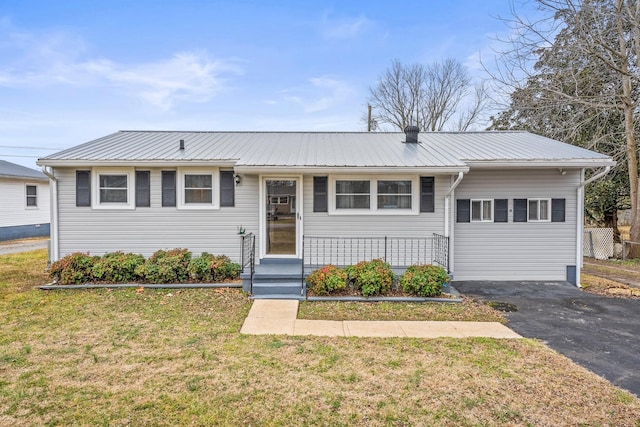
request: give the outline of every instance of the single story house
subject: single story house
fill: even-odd
[[[582,255],[583,199],[586,169],[595,170],[594,180],[606,173],[616,163],[608,156],[526,132],[421,132],[415,127],[408,127],[405,133],[321,132],[223,132],[121,131],[40,159],[38,163],[50,178],[53,204],[51,257],[53,261],[77,250],[97,254],[121,250],[149,255],[159,248],[185,247],[197,254],[204,251],[242,260],[240,229],[255,237],[255,263],[264,264],[279,260],[303,260],[303,264],[348,264],[367,257],[384,256],[400,266],[422,259],[422,243],[427,260],[445,264],[455,280],[549,280],[579,283]]]
[[[6,161],[0,159],[0,195],[2,195],[2,203],[0,203],[0,241],[4,241],[24,238],[48,236],[50,229],[50,203],[49,180],[42,172]]]

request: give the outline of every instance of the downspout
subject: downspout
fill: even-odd
[[[449,256],[449,271],[450,275],[454,270],[455,268],[454,251],[454,247],[453,238],[450,238],[450,215],[449,213],[450,209],[451,197],[454,193],[454,191],[460,183],[464,176],[464,172],[459,172],[457,179],[453,183],[448,191],[445,196],[445,227],[444,234],[449,240],[448,244]]]
[[[576,231],[576,286],[581,287],[580,281],[581,273],[581,269],[583,262],[583,246],[584,224],[584,187],[588,184],[603,177],[610,172],[611,166],[606,166],[605,170],[584,181],[585,169],[581,169],[580,183],[577,188],[577,208]]]
[[[42,171],[50,180],[51,187],[50,190],[50,209],[51,217],[50,234],[51,232],[50,241],[50,245],[49,262],[51,263],[59,259],[58,235],[58,194],[57,185],[58,181],[53,172],[48,170],[46,166],[42,166]]]
[[[449,227],[450,229],[449,222],[450,218],[449,217],[449,213],[450,197],[454,191],[460,183],[463,178],[464,174],[463,172],[459,172],[457,179],[453,183],[448,191],[445,196],[445,229],[444,233],[445,237],[449,237]]]

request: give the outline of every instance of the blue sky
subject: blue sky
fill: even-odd
[[[510,0],[390,1],[216,1],[194,0],[171,1],[1,0],[0,5],[0,158],[34,168],[36,158],[120,130],[334,130],[338,131],[365,130],[361,120],[369,90],[394,58],[404,63],[430,63],[452,57],[462,62],[477,80],[483,77],[477,57],[491,58],[495,35],[506,33],[507,27],[495,16],[509,16]]]

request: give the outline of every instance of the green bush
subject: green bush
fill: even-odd
[[[356,290],[359,290],[363,296],[367,297],[382,294],[389,291],[394,280],[395,276],[389,264],[380,259],[375,259],[371,261],[363,261],[353,266],[349,266],[345,269]]]
[[[96,260],[92,268],[92,273],[93,277],[96,281],[100,281],[112,283],[119,283],[136,282],[141,278],[136,274],[136,269],[140,266],[144,264],[145,260],[142,255],[117,251],[119,252],[108,253]]]
[[[189,274],[188,268],[191,257],[191,252],[186,249],[172,249],[168,251],[158,250],[142,264],[135,269],[135,273],[149,283],[179,283],[187,281]]]
[[[445,269],[439,266],[425,264],[425,265],[411,265],[400,278],[400,284],[405,292],[422,297],[430,297],[440,295],[443,287],[450,279]]]
[[[203,282],[219,282],[238,278],[240,265],[231,261],[227,256],[222,255],[216,256],[203,252],[199,257],[193,258],[189,261],[188,270],[189,274],[192,280]]]
[[[99,257],[83,253],[77,252],[68,255],[58,261],[54,262],[51,266],[49,274],[56,282],[63,285],[76,284],[82,284],[93,281],[92,268]]]
[[[330,264],[328,264],[310,273],[306,280],[313,292],[318,295],[327,295],[346,288],[348,276],[346,272],[343,270]]]

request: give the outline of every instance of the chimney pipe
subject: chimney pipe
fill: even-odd
[[[182,138],[179,142],[179,148],[180,150],[184,150],[185,146],[184,145],[184,141]]]
[[[420,130],[418,126],[414,126],[410,125],[410,126],[405,127],[404,132],[406,136],[406,138],[404,142],[409,143],[418,143],[418,135]]]

